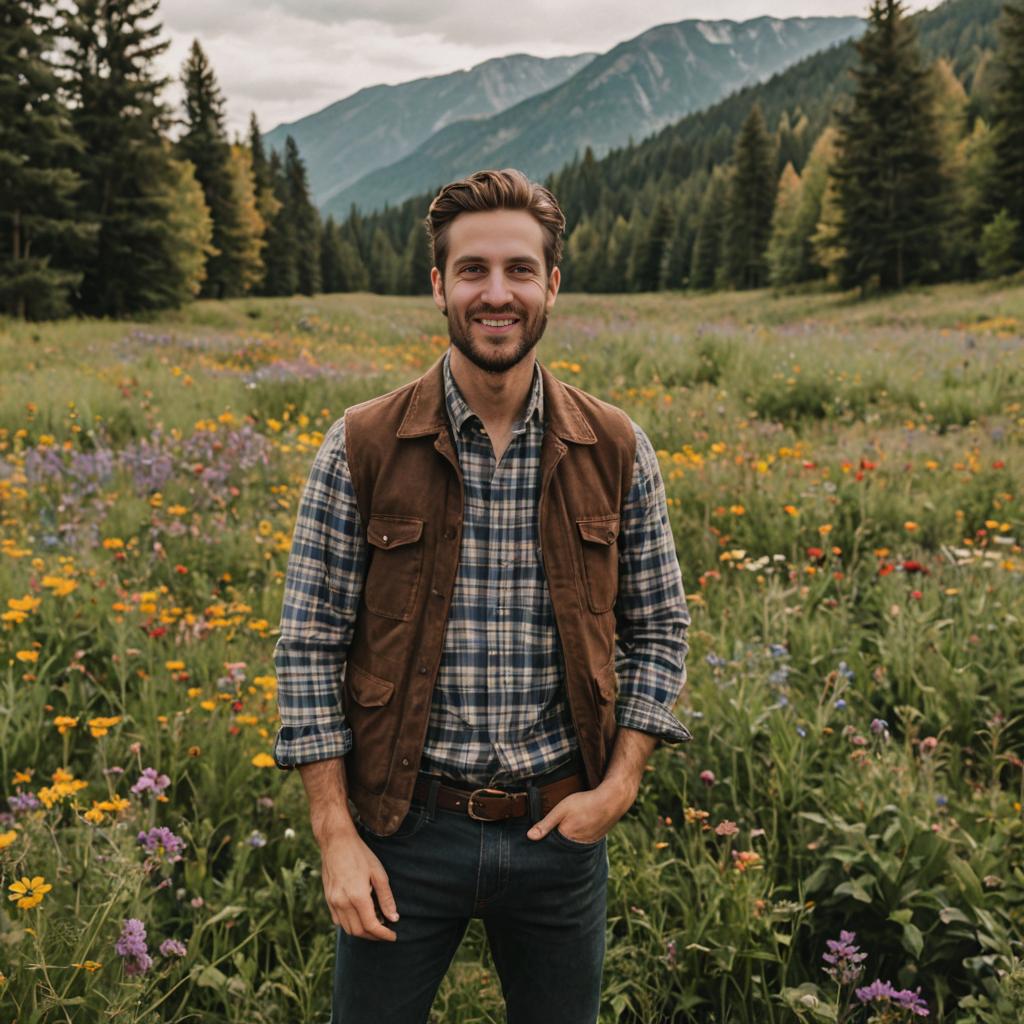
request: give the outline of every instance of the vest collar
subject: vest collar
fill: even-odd
[[[414,385],[410,402],[396,436],[401,439],[419,437],[444,432],[448,425],[445,402],[442,356]],[[579,444],[595,444],[598,438],[566,386],[541,365],[540,369],[544,393],[544,408],[547,429],[562,439]]]

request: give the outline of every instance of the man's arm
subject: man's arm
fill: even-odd
[[[556,826],[568,837],[584,842],[596,841],[609,831],[636,799],[645,765],[659,741],[676,742],[692,739],[688,730],[675,718],[672,709],[685,682],[686,633],[689,620],[657,456],[645,434],[636,426],[637,446],[633,485],[621,513],[619,583],[616,610],[620,654],[617,660],[618,694],[616,709],[618,731],[604,779],[596,789],[567,796],[528,832],[531,838],[540,839]]]
[[[365,577],[366,547],[346,458],[343,418],[330,428],[315,458],[301,498],[287,569],[279,638],[274,651],[279,712],[282,724],[275,741],[274,756],[281,769],[298,768],[306,791],[313,834],[321,849],[324,890],[333,921],[355,937],[394,941],[397,935],[380,921],[372,900],[375,893],[383,916],[394,922],[398,916],[384,867],[358,835],[348,806],[344,756],[351,747],[352,737],[339,704],[338,691]]]

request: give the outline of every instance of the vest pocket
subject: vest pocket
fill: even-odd
[[[364,600],[369,611],[380,616],[405,621],[411,617],[422,573],[423,549],[422,537],[424,520],[414,517],[386,515],[372,515],[367,525],[367,540],[371,548],[371,554],[364,591]]]
[[[604,613],[612,610],[617,594],[618,572],[618,539],[620,527],[620,516],[615,514],[577,519],[577,525],[580,535],[589,609],[595,613]]]
[[[349,662],[345,667],[344,690],[344,708],[347,722],[353,733],[353,747],[346,759],[346,767],[362,787],[374,793],[382,792],[386,784],[391,751],[394,744],[397,718],[388,706],[394,694],[395,684]]]

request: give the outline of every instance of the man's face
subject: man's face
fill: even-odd
[[[431,277],[435,303],[448,317],[450,343],[479,368],[492,373],[504,373],[523,360],[541,339],[560,284],[560,272],[556,266],[548,276],[545,269],[542,227],[526,210],[497,210],[459,214],[449,225],[447,262],[443,272],[433,267]]]

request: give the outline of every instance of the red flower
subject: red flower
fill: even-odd
[[[863,470],[872,470],[877,467],[877,463],[871,461],[864,458],[860,459],[860,468]]]
[[[925,575],[930,575],[930,570],[919,562],[914,560],[907,560],[902,563],[902,570],[907,573],[919,573]]]
[[[167,633],[167,628],[164,626],[158,626],[148,631],[148,636],[155,639],[163,637]]]
[[[808,558],[816,560],[822,559],[824,555],[823,549],[816,547],[808,547],[806,551]]]
[[[175,572],[181,575],[185,575],[189,572],[188,568],[184,565],[180,564],[175,564]]]
[[[1005,468],[1005,464],[1004,460],[995,460],[992,464],[992,468],[998,470]]]
[[[894,571],[894,566],[888,562],[883,562],[878,571],[879,576],[886,576],[890,574]]]
[[[913,590],[910,595],[912,599],[917,600],[921,600],[923,597],[923,593],[918,590]]]

